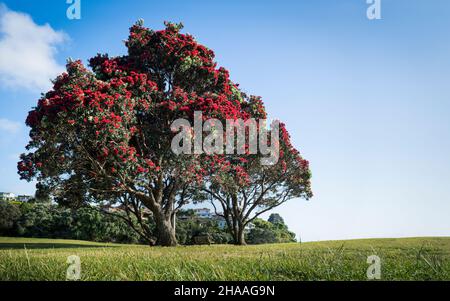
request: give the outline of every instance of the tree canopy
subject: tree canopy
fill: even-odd
[[[176,133],[170,125],[180,117],[193,123],[195,111],[201,111],[204,120],[213,118],[221,122],[266,117],[264,105],[259,97],[245,95],[230,78],[229,72],[214,61],[214,52],[196,41],[193,36],[181,33],[182,24],[165,23],[166,29],[155,31],[144,27],[142,21],[138,21],[131,29],[125,44],[129,53],[115,58],[101,53],[89,60],[89,69],[79,60],[69,60],[66,71],[53,81],[53,88],[40,98],[37,105],[28,115],[26,124],[31,128],[27,154],[22,155],[18,167],[21,178],[28,180],[37,179],[41,190],[52,195],[60,203],[75,207],[94,202],[119,205],[126,211],[130,224],[132,216],[139,221],[144,207],[151,211],[156,224],[156,233],[151,234],[142,222],[139,232],[151,243],[167,246],[176,245],[175,214],[186,203],[204,198],[203,192],[220,200],[241,198],[242,205],[235,208],[223,207],[227,222],[245,225],[252,220],[250,213],[257,208],[266,211],[293,197],[310,197],[308,162],[301,157],[291,144],[285,126],[281,125],[280,159],[275,165],[267,167],[260,164],[261,156],[248,153],[248,143],[243,154],[187,155],[175,154],[171,149],[171,143]],[[239,218],[232,222],[233,214]]]

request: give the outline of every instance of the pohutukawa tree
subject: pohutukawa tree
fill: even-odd
[[[30,134],[29,153],[22,155],[18,167],[21,178],[29,180],[35,179],[58,199],[66,204],[77,206],[101,200],[115,200],[129,208],[136,208],[130,212],[139,218],[141,208],[146,207],[152,212],[156,225],[155,237],[146,229],[140,229],[140,234],[159,245],[168,246],[176,245],[174,217],[179,208],[194,198],[197,192],[190,187],[203,180],[204,173],[199,156],[177,156],[171,150],[171,141],[175,134],[170,127],[171,123],[178,118],[193,120],[194,111],[202,111],[204,119],[213,117],[220,120],[242,118],[248,118],[247,112],[241,108],[246,105],[236,85],[231,81],[227,70],[216,66],[213,51],[200,44],[190,35],[180,33],[181,24],[166,23],[165,30],[154,31],[144,27],[141,20],[130,28],[130,34],[126,44],[128,55],[111,58],[107,55],[97,55],[89,61],[91,69],[84,67],[81,61],[68,61],[67,71],[55,79],[53,89],[44,94],[34,109],[29,113],[26,123],[31,129]]]
[[[232,156],[215,156],[210,158],[210,167],[208,173],[208,181],[204,182],[202,190],[209,194],[211,202],[215,209],[216,213],[224,218],[236,244],[245,245],[245,229],[250,223],[262,214],[294,198],[303,198],[308,199],[312,197],[312,193],[310,180],[311,174],[308,161],[304,159],[291,143],[289,133],[281,122],[279,142],[271,141],[270,136],[266,139],[272,143],[277,143],[276,147],[279,151],[278,160],[269,165],[261,163],[261,154],[249,154],[247,150],[244,155]],[[258,112],[265,118],[261,105]],[[248,143],[244,147],[248,150]]]

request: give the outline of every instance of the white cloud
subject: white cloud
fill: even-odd
[[[35,91],[44,92],[51,86],[50,79],[54,78],[64,70],[64,66],[58,64],[55,58],[57,51],[56,47],[64,43],[67,39],[66,33],[59,31],[55,31],[49,24],[41,25],[37,25],[29,15],[9,10],[6,6],[0,3],[0,86],[4,86],[12,88],[23,88]]]
[[[4,131],[8,133],[13,134],[17,133],[21,128],[21,124],[18,122],[11,121],[7,119],[1,118],[0,119],[0,131]]]

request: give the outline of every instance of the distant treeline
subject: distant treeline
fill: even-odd
[[[145,243],[136,232],[132,230],[126,222],[118,216],[112,215],[95,207],[84,207],[76,209],[71,209],[47,202],[30,202],[26,203],[6,201],[0,201],[0,236],[47,238],[70,239],[94,241],[99,242],[132,243],[136,244]],[[208,236],[211,243],[220,244],[226,244],[234,242],[232,236],[224,229],[219,228],[214,220],[196,218],[192,209],[179,212],[176,224],[176,234],[178,243],[184,245],[195,244],[195,237],[202,236]],[[246,233],[246,239],[249,244],[295,242],[295,234],[289,231],[282,218],[277,214],[272,214],[268,221],[256,219]],[[154,230],[155,226],[151,218],[147,221],[150,228]]]

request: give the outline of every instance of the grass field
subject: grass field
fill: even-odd
[[[95,243],[82,241],[15,238],[0,238],[0,280],[65,280],[67,267],[67,256],[76,255],[81,258],[81,280],[367,280],[366,272],[369,265],[366,258],[370,255],[378,255],[381,259],[382,280],[450,280],[450,237],[436,238],[369,239],[359,240],[335,241],[249,246],[215,245],[211,246],[185,246],[166,248],[129,245]]]

